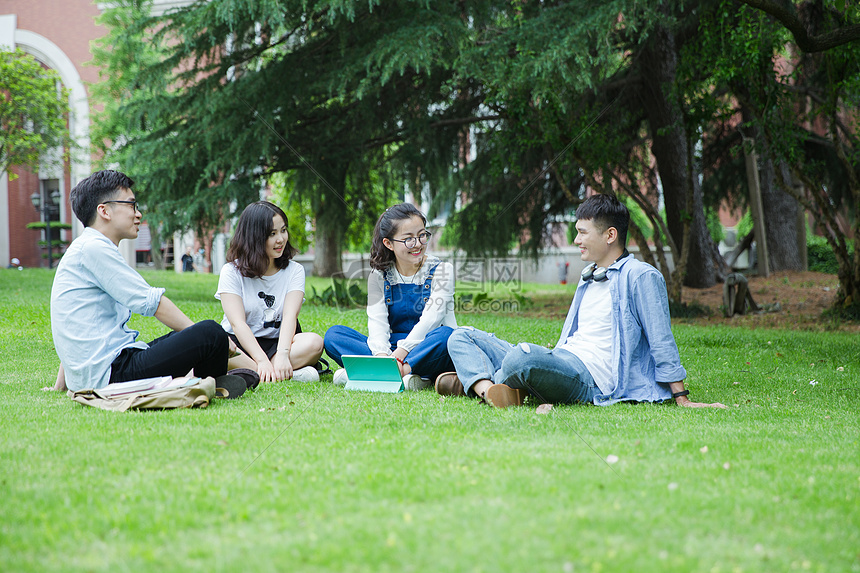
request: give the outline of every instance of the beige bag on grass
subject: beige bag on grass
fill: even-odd
[[[160,389],[153,389],[113,396],[108,395],[102,396],[99,390],[84,390],[76,392],[68,392],[69,396],[75,401],[81,404],[112,411],[122,412],[132,409],[163,409],[186,408],[206,408],[215,395],[215,378],[207,377],[202,379],[196,378],[189,384],[179,387]]]

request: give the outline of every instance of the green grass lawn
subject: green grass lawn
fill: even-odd
[[[76,405],[63,394],[39,390],[53,383],[58,363],[50,335],[49,306],[51,272],[0,270],[0,570],[5,571],[666,571],[747,572],[770,571],[860,572],[860,343],[855,335],[676,325],[675,330],[693,399],[726,403],[727,410],[690,410],[668,404],[558,407],[540,416],[533,406],[497,411],[465,398],[442,398],[430,391],[387,396],[346,391],[330,384],[330,376],[315,384],[283,383],[266,385],[236,401],[217,401],[205,410],[111,413]],[[150,283],[168,288],[168,295],[195,320],[221,317],[213,275],[146,272]],[[458,322],[490,330],[509,340],[554,344],[563,320],[521,315],[459,314]],[[364,309],[344,310],[306,305],[301,316],[304,329],[321,333],[335,322],[366,329]],[[132,322],[146,341],[166,331],[155,319],[136,317]]]

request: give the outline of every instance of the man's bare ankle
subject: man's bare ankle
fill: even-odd
[[[489,380],[485,379],[484,380],[480,380],[474,383],[471,389],[477,397],[483,399],[486,393],[487,389],[493,386],[493,382]]]

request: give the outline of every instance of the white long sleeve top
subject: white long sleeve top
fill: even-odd
[[[418,322],[405,339],[399,341],[397,346],[409,352],[426,337],[428,333],[440,326],[449,326],[456,329],[457,325],[454,310],[454,269],[452,264],[440,261],[438,257],[428,255],[422,267],[413,275],[401,275],[395,271],[388,272],[389,284],[423,284],[432,268],[438,264],[431,282],[431,293]],[[390,341],[391,332],[388,313],[388,307],[385,302],[384,289],[385,278],[383,272],[373,270],[368,278],[368,346],[373,354],[391,354]]]

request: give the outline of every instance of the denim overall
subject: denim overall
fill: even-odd
[[[431,268],[425,281],[421,284],[402,283],[392,284],[390,278],[391,268],[383,273],[384,283],[383,294],[388,311],[390,332],[390,349],[394,352],[399,341],[405,339],[419,321],[425,306],[431,296],[432,280],[439,263]],[[433,380],[443,372],[453,371],[454,367],[447,350],[447,341],[453,329],[447,326],[440,326],[428,333],[424,340],[414,347],[404,360],[409,364],[414,374]],[[324,344],[327,354],[337,363],[342,366],[341,355],[372,355],[367,343],[367,337],[351,328],[336,324],[327,330],[324,339]]]
[[[419,321],[425,306],[430,297],[432,280],[439,263],[430,269],[426,279],[423,284],[402,283],[392,284],[389,279],[392,270],[388,269],[384,274],[384,289],[383,293],[389,316],[391,351],[396,350],[398,341],[405,339]]]

